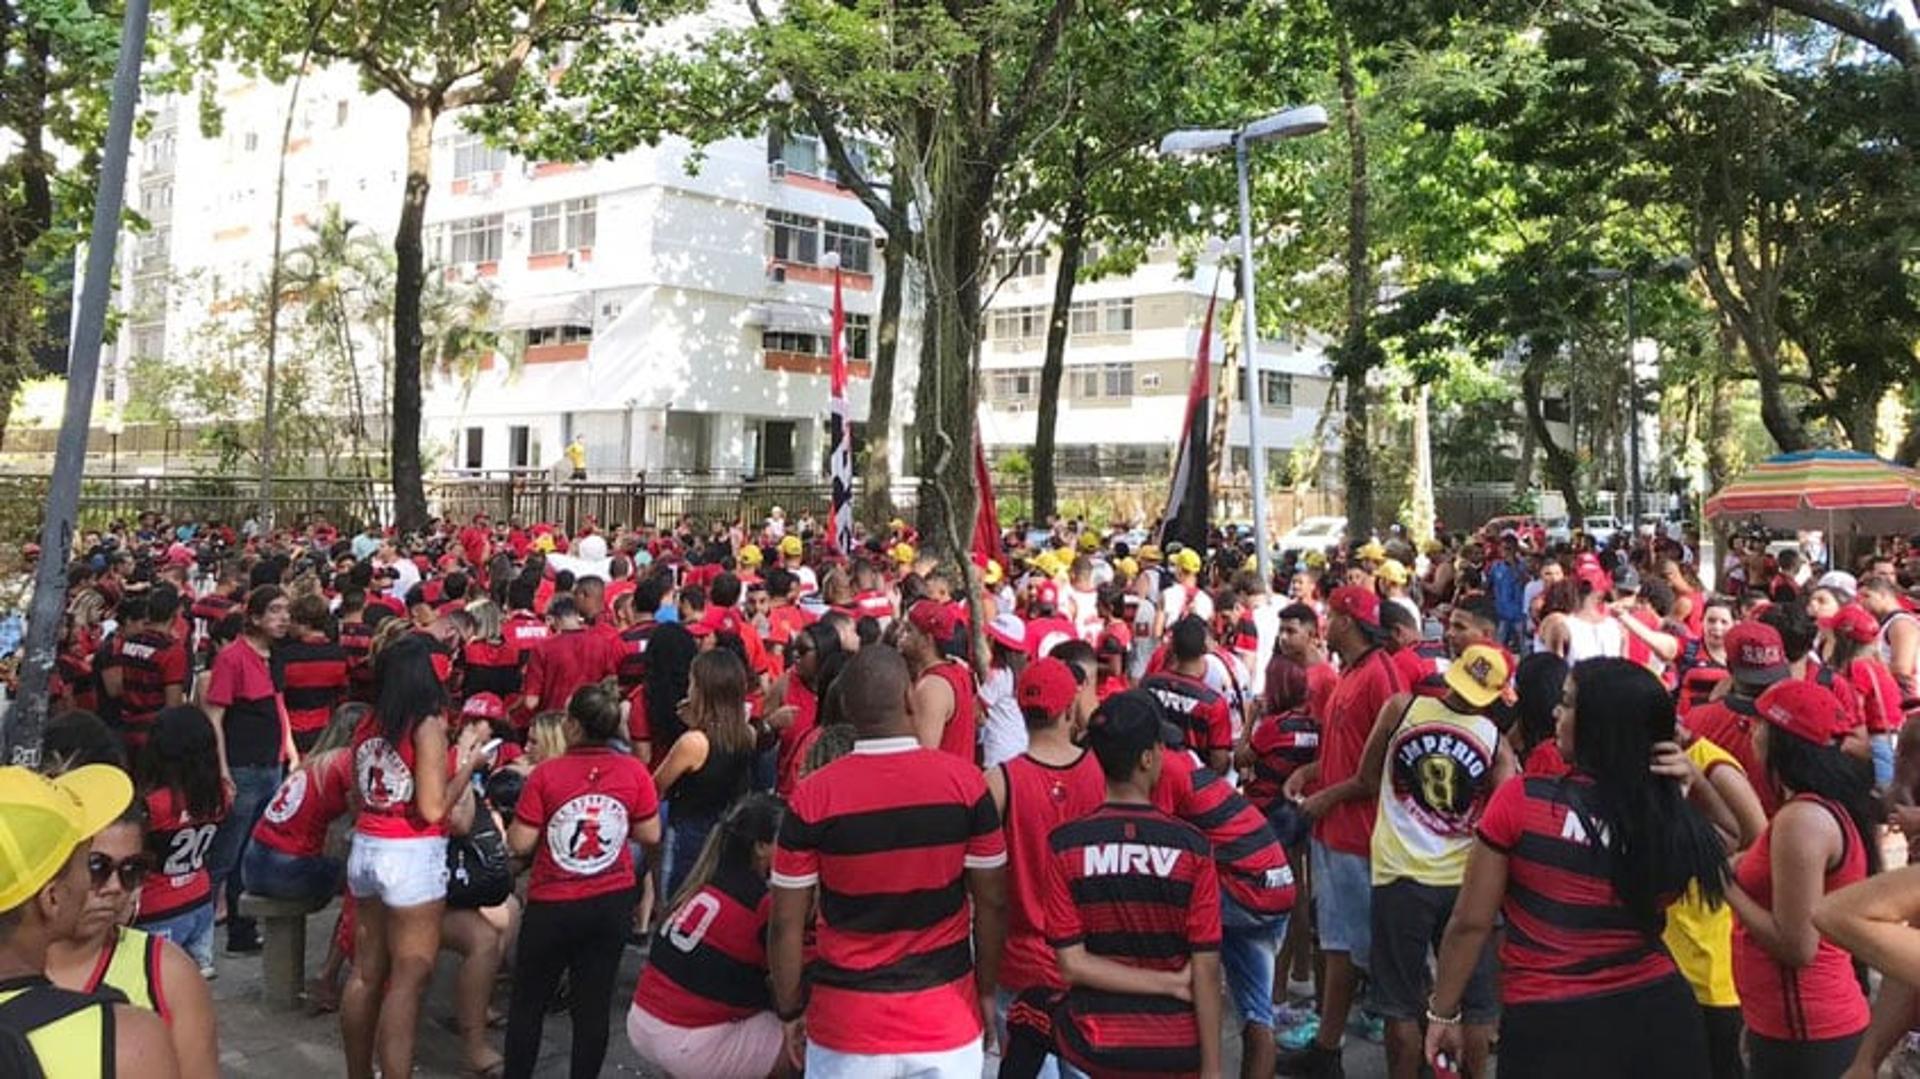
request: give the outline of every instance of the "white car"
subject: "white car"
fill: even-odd
[[[1594,515],[1583,518],[1582,529],[1593,541],[1596,547],[1605,547],[1610,543],[1620,527],[1619,521],[1613,515]]]
[[[1571,543],[1571,523],[1569,518],[1565,516],[1555,516],[1543,519],[1543,524],[1546,541],[1549,545],[1566,544]]]
[[[1346,537],[1347,518],[1343,516],[1316,516],[1303,519],[1297,526],[1279,538],[1276,545],[1278,553],[1283,558],[1289,554],[1325,549],[1343,543]]]

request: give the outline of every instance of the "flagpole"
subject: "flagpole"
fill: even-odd
[[[830,485],[831,489],[830,524],[834,544],[843,555],[850,555],[854,541],[852,514],[852,465],[850,415],[848,399],[848,365],[842,267],[838,252],[826,252],[821,263],[833,272],[833,295],[830,328],[830,460]]]

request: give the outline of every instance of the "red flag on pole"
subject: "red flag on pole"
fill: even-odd
[[[1210,358],[1211,338],[1217,301],[1218,280],[1218,274],[1203,323],[1181,439],[1178,446],[1169,499],[1160,527],[1159,541],[1162,545],[1175,540],[1204,555],[1207,548],[1211,505],[1208,432],[1210,404]]]
[[[846,323],[842,290],[842,275],[836,259],[834,266],[833,302],[831,320],[831,376],[829,425],[831,502],[830,527],[835,546],[843,553],[850,553],[854,544],[852,493],[853,481],[850,418],[847,394],[848,368],[846,349]]]
[[[1000,532],[990,475],[981,438],[976,426],[973,445],[975,482],[978,489],[980,501],[972,536],[972,556],[983,568],[987,560],[999,560],[1003,557],[1000,547]]]

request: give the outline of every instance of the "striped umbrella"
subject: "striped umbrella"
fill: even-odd
[[[1869,454],[1842,450],[1814,450],[1776,455],[1750,469],[1707,500],[1704,509],[1706,518],[1756,522],[1779,529],[1823,529],[1830,535],[1837,530],[1873,534],[1920,529],[1920,473]]]

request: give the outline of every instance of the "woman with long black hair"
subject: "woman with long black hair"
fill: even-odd
[[[194,960],[203,976],[213,976],[214,901],[206,857],[218,828],[227,816],[232,801],[221,776],[213,726],[204,711],[190,704],[162,710],[154,719],[147,742],[136,763],[135,779],[148,819],[147,843],[154,870],[140,890],[135,926],[178,945]]]
[[[468,795],[472,772],[483,758],[477,749],[489,731],[485,723],[468,724],[451,747],[447,729],[448,698],[435,669],[429,640],[407,633],[385,645],[375,656],[376,706],[354,735],[352,804],[358,813],[347,871],[348,888],[356,901],[355,954],[352,976],[343,995],[341,1019],[349,1079],[371,1079],[377,1047],[381,1073],[391,1077],[411,1075],[421,993],[432,974],[440,940],[447,885],[447,819],[458,801]]]
[[[699,650],[698,644],[686,627],[678,623],[658,623],[648,640],[647,663],[642,685],[629,699],[628,732],[634,754],[650,771],[658,767],[685,727],[678,710],[689,693],[692,663]]]
[[[1556,716],[1563,694],[1569,668],[1564,658],[1549,652],[1534,652],[1521,660],[1515,673],[1516,721],[1508,731],[1508,739],[1526,775],[1557,776],[1567,773],[1568,765],[1561,755],[1555,739]]]
[[[1765,832],[1740,861],[1727,895],[1738,920],[1733,943],[1733,971],[1748,1032],[1749,1074],[1755,1079],[1824,1079],[1842,1073],[1853,1059],[1871,1015],[1849,953],[1822,938],[1813,921],[1813,906],[1826,894],[1860,881],[1880,869],[1872,817],[1870,766],[1838,748],[1853,726],[1838,701],[1827,689],[1808,681],[1788,678],[1775,683],[1754,704],[1764,722],[1755,728],[1755,747],[1784,798]]]
[[[1503,971],[1500,1069],[1505,1075],[1600,1079],[1631,1074],[1647,1079],[1691,1079],[1709,1072],[1705,1032],[1691,991],[1661,941],[1667,906],[1693,883],[1708,904],[1721,903],[1727,874],[1724,847],[1710,825],[1687,804],[1682,784],[1665,765],[1677,758],[1681,777],[1690,774],[1674,737],[1673,699],[1650,671],[1625,659],[1602,657],[1573,666],[1557,718],[1556,741],[1573,770],[1562,777],[1520,776],[1497,789],[1482,816],[1461,891],[1444,936],[1428,1014],[1427,1057],[1438,1070],[1458,1071],[1463,1044],[1461,996],[1499,910],[1508,926],[1499,952]]]

